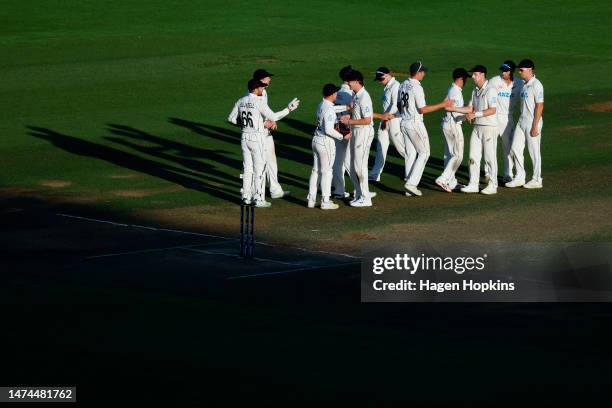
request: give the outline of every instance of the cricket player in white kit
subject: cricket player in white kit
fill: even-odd
[[[460,166],[463,159],[464,145],[464,139],[462,127],[462,123],[465,119],[465,115],[457,112],[448,111],[442,116],[441,128],[445,138],[444,169],[442,173],[436,180],[436,184],[446,191],[451,192],[457,187],[458,183],[455,175]],[[464,108],[464,100],[462,90],[466,83],[468,75],[467,71],[463,68],[456,68],[452,74],[453,83],[450,86],[447,93],[447,98],[452,102],[454,107],[459,108]]]
[[[446,108],[452,106],[452,101],[446,99],[439,103],[434,105],[427,105],[425,101],[425,97],[421,82],[425,76],[427,69],[420,60],[410,65],[410,78],[403,82],[400,87],[398,97],[398,107],[401,118],[400,128],[404,136],[406,144],[411,143],[417,152],[417,157],[412,167],[409,172],[407,181],[404,186],[407,196],[422,196],[421,192],[417,187],[422,177],[426,163],[430,155],[430,145],[427,131],[423,121],[423,114]]]
[[[286,197],[291,192],[283,190],[278,180],[278,168],[275,150],[274,139],[271,130],[276,129],[276,123],[269,124],[267,135],[264,139],[264,155],[266,163],[264,185],[264,191],[265,189],[265,179],[269,181],[270,196],[274,199]],[[259,80],[269,86],[273,75],[264,69],[257,69],[253,75],[253,79]],[[267,91],[264,89],[262,96],[266,105],[268,104],[268,98]],[[300,101],[296,98],[292,101],[298,105]]]
[[[376,71],[374,80],[384,86],[382,100],[383,114],[373,113],[375,119],[384,119],[380,122],[377,134],[377,143],[375,163],[369,174],[369,181],[379,181],[385,164],[390,139],[398,152],[405,162],[405,174],[404,179],[406,179],[416,157],[416,151],[411,143],[405,144],[404,139],[400,127],[400,119],[395,117],[389,120],[384,120],[386,114],[394,115],[398,110],[397,106],[400,83],[391,75],[390,70],[386,67],[379,67]]]
[[[333,167],[333,182],[334,192],[333,197],[343,199],[350,195],[345,191],[345,180],[344,176],[345,172],[351,177],[351,146],[351,139],[347,140],[336,140],[336,155]],[[350,115],[350,109],[347,107],[351,105],[354,94],[348,84],[349,73],[353,70],[351,64],[342,68],[339,72],[339,76],[343,82],[340,89],[337,94],[335,104],[337,107],[337,121],[341,116]]]
[[[265,101],[261,96],[267,85],[259,80],[251,79],[248,83],[249,94],[241,98],[237,101],[228,117],[228,121],[242,128],[241,146],[243,155],[243,176],[242,199],[248,205],[255,199],[255,206],[261,208],[270,207],[270,203],[265,200],[264,187],[265,156],[264,139],[268,136],[268,131],[264,124],[267,120],[276,122],[284,117],[297,108],[297,104],[291,102],[287,108],[275,113],[270,109]]]
[[[543,187],[543,181],[541,171],[541,153],[540,148],[543,123],[542,115],[544,107],[544,91],[543,86],[540,81],[536,78],[534,72],[535,66],[532,60],[524,59],[519,64],[519,74],[524,82],[520,95],[521,103],[521,114],[517,125],[515,129],[512,147],[512,156],[514,160],[516,168],[516,174],[514,179],[510,182],[506,183],[506,187],[512,188],[522,186],[529,189],[538,189]],[[531,180],[525,184],[526,174],[524,163],[524,151],[526,141],[533,166],[533,176]]]
[[[496,115],[498,132],[499,136],[502,140],[503,152],[503,181],[508,182],[512,180],[513,176],[513,161],[511,151],[514,129],[514,120],[513,115],[522,87],[522,81],[513,75],[516,65],[513,61],[507,60],[500,66],[501,74],[490,79],[489,86],[497,90],[497,111]],[[490,176],[490,169],[485,168],[485,176]]]
[[[320,180],[322,201],[320,208],[323,210],[330,210],[337,209],[338,205],[334,203],[330,198],[331,194],[332,172],[336,151],[336,141],[347,140],[351,138],[351,134],[343,135],[334,128],[336,121],[336,112],[334,105],[339,87],[328,83],[323,88],[323,99],[317,109],[317,122],[312,143],[314,161],[309,183],[308,208],[314,208],[316,203],[317,188]]]
[[[474,121],[475,126],[470,137],[469,165],[470,175],[469,184],[460,190],[465,193],[479,193],[480,166],[483,150],[484,152],[485,165],[489,166],[491,172],[489,183],[480,193],[488,195],[497,194],[497,157],[495,149],[497,134],[497,121],[496,117],[497,95],[496,90],[490,86],[486,78],[487,68],[481,65],[476,65],[471,71],[475,85],[470,102],[466,108],[454,108],[448,109],[455,112],[465,113],[468,121]]]
[[[371,196],[368,184],[368,160],[370,149],[374,134],[373,123],[373,109],[371,97],[363,85],[363,75],[358,71],[354,70],[350,72],[348,84],[354,93],[354,97],[352,102],[351,117],[343,116],[341,120],[345,124],[351,126],[352,139],[351,146],[351,177],[355,190],[355,198],[349,204],[354,207],[368,207],[372,206]]]

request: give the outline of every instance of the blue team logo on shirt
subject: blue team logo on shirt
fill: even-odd
[[[364,109],[364,111],[366,114],[369,113],[369,108],[367,105]]]
[[[520,95],[522,99],[527,99],[528,95],[528,92],[526,90],[522,90],[524,91],[521,91]]]
[[[505,97],[510,98],[511,96],[510,92],[502,92],[504,91],[498,93],[499,98],[500,97]]]

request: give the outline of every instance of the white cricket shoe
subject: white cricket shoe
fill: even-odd
[[[372,202],[371,199],[368,199],[362,198],[350,204],[352,207],[370,207],[372,206]]]
[[[271,207],[271,203],[264,200],[258,200],[257,202],[256,200],[255,207],[258,208],[266,208]]]
[[[436,184],[445,191],[449,193],[452,192],[452,189],[440,179],[439,178],[435,180]]]
[[[290,195],[290,191],[283,191],[279,193],[271,193],[271,198],[274,199],[278,199],[286,197],[289,195]]]
[[[490,183],[487,185],[488,186],[479,192],[486,195],[492,195],[497,193],[497,187]]]
[[[416,186],[408,184],[405,184],[404,186],[405,190],[415,196],[422,196],[422,193]]]
[[[535,180],[532,180],[527,183],[523,185],[523,188],[532,189],[539,189],[543,187],[542,183]]]
[[[524,185],[525,184],[524,180],[512,180],[512,181],[505,183],[505,187],[512,188],[520,187]]]
[[[350,194],[347,192],[342,193],[344,194],[332,194],[333,199],[334,198],[341,199],[345,199],[350,197]]]
[[[321,204],[320,208],[323,210],[334,210],[339,208],[339,205],[330,200],[331,201],[323,201]]]
[[[460,191],[464,193],[478,193],[479,191],[479,186],[477,185],[468,184],[468,185],[462,188],[461,189]]]
[[[373,198],[377,196],[377,192],[370,191],[370,198]]]
[[[316,204],[317,203],[313,200],[308,200],[308,202],[307,207],[310,208],[315,208]]]
[[[243,198],[242,201],[242,203],[246,205],[250,205],[252,202],[252,200],[248,198]]]

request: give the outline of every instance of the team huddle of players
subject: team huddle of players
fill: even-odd
[[[387,151],[391,141],[405,162],[404,186],[406,196],[422,196],[418,188],[430,153],[429,139],[422,115],[444,109],[441,125],[445,140],[444,171],[435,181],[438,186],[449,193],[455,190],[467,193],[497,194],[497,138],[501,136],[503,147],[503,181],[506,187],[542,188],[540,144],[544,101],[543,86],[535,76],[534,62],[526,58],[517,65],[521,80],[514,79],[515,63],[507,59],[500,67],[501,74],[487,80],[487,68],[478,64],[469,71],[457,67],[452,73],[452,81],[445,99],[436,104],[427,105],[421,83],[428,70],[419,60],[409,66],[409,78],[400,84],[386,67],[377,68],[374,80],[384,86],[381,113],[375,113],[370,96],[365,87],[362,73],[348,65],[340,70],[341,87],[328,83],[323,88],[323,99],[317,109],[317,121],[312,143],[314,162],[309,184],[308,207],[314,209],[319,185],[321,190],[320,209],[338,209],[332,198],[344,199],[351,197],[345,190],[345,172],[351,178],[354,188],[353,198],[349,204],[354,207],[370,207],[376,193],[369,190],[369,181],[379,181],[385,165]],[[227,120],[242,127],[243,177],[242,199],[246,203],[253,203],[258,207],[269,207],[270,203],[265,200],[265,181],[269,181],[271,198],[281,198],[287,195],[278,182],[276,160],[272,132],[277,122],[299,106],[299,100],[293,99],[283,111],[274,112],[268,107],[266,89],[273,75],[265,70],[257,70],[248,84],[248,93],[237,101]],[[464,143],[462,124],[465,120],[474,124],[469,145],[469,181],[467,185],[460,185],[455,176],[463,159]],[[368,159],[374,136],[374,119],[380,119],[374,167],[368,172]],[[524,162],[525,143],[534,166],[532,179],[527,184]],[[470,75],[475,85],[468,104],[464,103],[462,91]],[[480,169],[483,156],[486,187],[480,188]],[[515,126],[513,110],[520,99],[520,117]]]

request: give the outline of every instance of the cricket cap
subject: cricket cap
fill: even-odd
[[[261,79],[274,76],[275,75],[271,73],[264,69],[257,69],[253,74],[253,79],[261,80]]]
[[[507,60],[503,62],[499,68],[502,71],[514,71],[516,67],[516,64],[511,60]]]
[[[518,67],[521,68],[530,68],[534,69],[535,67],[534,63],[532,60],[528,59],[524,59],[520,61]]]
[[[477,72],[484,73],[486,76],[487,72],[487,68],[485,66],[481,65],[475,65],[472,69],[467,72],[469,72],[474,73],[472,72]]]

